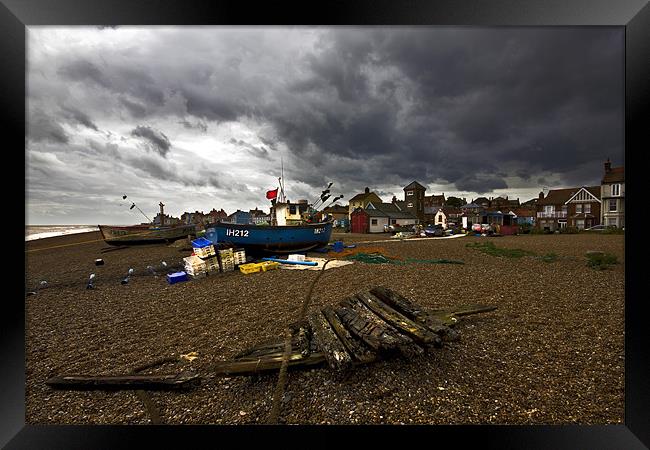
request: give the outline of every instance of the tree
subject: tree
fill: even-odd
[[[466,204],[466,200],[457,197],[451,196],[447,198],[446,202],[447,206],[454,207],[460,207]]]

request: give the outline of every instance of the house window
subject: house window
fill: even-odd
[[[438,220],[438,223],[442,223],[442,215],[438,215],[437,218],[438,218],[437,222]]]
[[[396,224],[396,219],[391,219],[391,224]]]
[[[615,199],[609,199],[609,211],[612,212],[616,212],[617,210],[617,200]]]
[[[377,225],[377,219],[371,219],[371,224],[373,225]]]
[[[294,205],[290,205],[289,208],[289,213],[293,215],[294,214],[296,214],[296,206]]]
[[[620,196],[620,184],[615,184],[611,185],[611,195],[614,196]]]
[[[408,208],[412,208],[413,207],[413,203],[409,202],[407,205]]]
[[[579,229],[584,229],[584,219],[577,219],[576,222],[576,227]]]
[[[591,205],[592,204],[588,203],[584,205],[584,212],[587,213],[591,213]]]
[[[544,212],[549,214],[554,212],[554,205],[545,205],[544,208]]]
[[[584,205],[580,204],[576,204],[576,213],[582,213],[582,206]]]
[[[406,194],[408,196],[412,196],[414,192],[412,191],[407,191]]]

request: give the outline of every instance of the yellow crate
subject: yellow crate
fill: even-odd
[[[262,268],[260,264],[252,263],[248,263],[250,264],[245,264],[239,265],[239,269],[242,273],[247,274],[256,273],[261,272]]]
[[[277,269],[280,265],[280,263],[271,261],[265,261],[259,264],[263,265],[262,266],[262,271],[266,272],[265,271]]]

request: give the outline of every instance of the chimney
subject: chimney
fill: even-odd
[[[366,187],[365,189],[365,193],[368,194],[370,192],[369,187]]]
[[[607,173],[611,171],[611,163],[609,157],[606,162],[604,164],[605,173]]]
[[[394,203],[398,200],[397,199],[396,196],[393,196],[391,202]]]
[[[545,199],[544,198],[544,194],[542,190],[539,194],[539,195],[538,199],[541,200]]]

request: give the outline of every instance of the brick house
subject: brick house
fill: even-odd
[[[536,216],[536,227],[541,230],[555,231],[568,226],[580,229],[588,228],[599,224],[601,213],[600,186],[583,187],[577,188],[571,188],[550,190],[546,196],[541,191],[538,198]]]
[[[625,185],[624,166],[612,168],[609,159],[604,163],[604,175],[601,181],[600,193],[602,202],[601,215],[601,224],[608,226],[615,226],[623,229],[625,225]]]
[[[223,220],[227,218],[228,214],[222,209],[218,211],[217,210],[213,208],[210,212],[205,215],[206,218],[209,223],[215,223]]]
[[[413,180],[410,184],[403,188],[404,194],[405,208],[401,209],[411,213],[421,221],[424,221],[424,200],[426,187]]]

